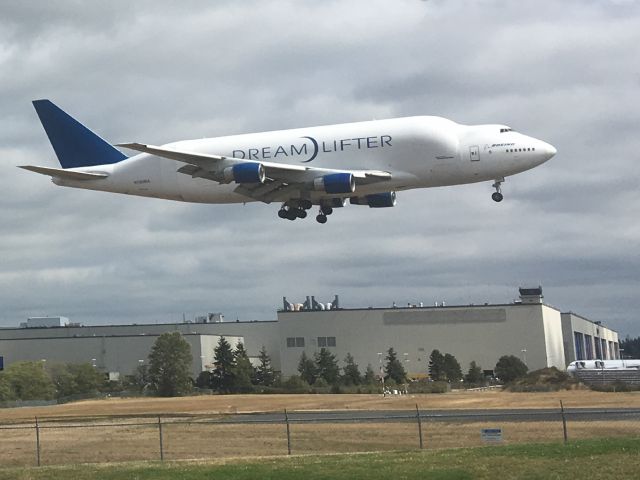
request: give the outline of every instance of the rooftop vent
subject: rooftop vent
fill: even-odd
[[[324,304],[316,301],[314,296],[307,296],[305,302],[301,304],[297,303],[292,303],[287,300],[286,297],[283,297],[283,311],[311,311],[332,310],[336,310],[340,308],[339,303],[339,299],[338,295],[335,295],[333,302],[328,303]]]

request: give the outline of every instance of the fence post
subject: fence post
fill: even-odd
[[[560,400],[561,415],[562,419],[563,427],[563,431],[564,443],[566,444],[568,440],[567,426],[566,422],[566,418],[562,400]]]
[[[286,426],[287,439],[287,443],[288,455],[291,455],[291,446],[290,431],[290,427],[289,420],[286,408],[284,410]]]
[[[159,438],[159,442],[160,460],[162,461],[164,460],[163,439],[163,434],[162,427],[163,427],[160,416],[158,416],[158,424]]]
[[[37,466],[41,466],[41,452],[40,437],[40,433],[39,424],[37,416],[35,418],[36,444],[36,448]]]
[[[423,445],[422,426],[421,421],[419,407],[418,409],[418,405],[416,402],[416,416],[418,425],[419,443],[420,449],[423,449]]]

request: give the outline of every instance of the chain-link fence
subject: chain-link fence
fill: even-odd
[[[519,443],[566,441],[589,438],[640,437],[640,409],[573,409],[560,406],[556,409],[424,411],[358,411],[295,412],[201,416],[71,418],[0,425],[0,466],[46,465],[95,462],[111,462],[141,460],[166,460],[294,454],[305,454],[478,446],[487,442],[508,444]]]

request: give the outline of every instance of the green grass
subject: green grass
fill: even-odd
[[[152,479],[156,480],[275,479],[281,480],[294,479],[314,480],[319,479],[355,479],[380,480],[431,479],[435,480],[496,479],[502,480],[515,479],[567,479],[586,478],[590,480],[605,479],[635,479],[640,477],[640,439],[599,439],[572,442],[568,444],[526,444],[457,449],[363,454],[283,457],[263,459],[202,462],[159,462],[0,469],[0,480],[38,480],[67,479],[81,480]]]

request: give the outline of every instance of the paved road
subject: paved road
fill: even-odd
[[[561,413],[559,409],[488,409],[486,410],[434,410],[420,412],[421,420],[428,422],[458,422],[513,421],[560,421]],[[289,421],[295,423],[373,422],[416,422],[416,410],[349,410],[347,411],[330,411],[292,412],[288,413]],[[565,409],[565,416],[568,421],[575,420],[585,421],[614,420],[640,421],[640,409],[635,409],[615,408],[617,409]],[[284,413],[262,413],[258,414],[247,414],[226,416],[222,421],[233,423],[281,423],[285,420]]]

